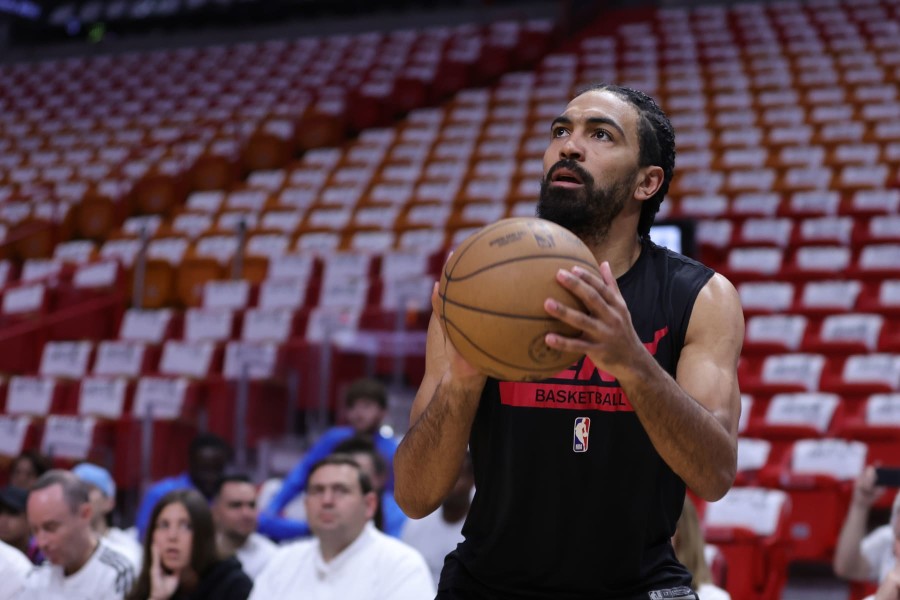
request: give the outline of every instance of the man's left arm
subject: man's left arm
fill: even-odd
[[[549,313],[582,330],[582,338],[566,338],[551,334],[547,338],[548,345],[562,350],[586,353],[598,367],[616,377],[658,453],[695,493],[707,500],[718,500],[728,491],[736,475],[737,427],[740,414],[740,395],[737,377],[737,365],[743,340],[744,322],[738,295],[734,287],[722,275],[716,275],[702,288],[695,301],[674,379],[655,361],[635,332],[628,309],[607,263],[602,263],[600,277],[576,268],[573,272],[561,271],[557,279],[580,298],[587,308],[586,313],[547,302],[544,306]]]

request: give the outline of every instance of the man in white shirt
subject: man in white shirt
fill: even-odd
[[[458,543],[463,541],[462,529],[471,504],[471,496],[474,485],[474,474],[471,457],[467,455],[455,485],[438,510],[419,520],[408,519],[402,531],[401,540],[419,551],[425,559],[433,576],[436,585],[439,581],[446,555],[455,549]]]
[[[51,470],[40,477],[29,493],[27,508],[28,519],[39,547],[47,560],[45,564],[32,570],[25,582],[25,588],[21,595],[23,599],[39,598],[43,600],[122,600],[134,581],[135,572],[128,558],[99,540],[91,528],[92,508],[89,499],[88,487],[69,471]]]
[[[92,506],[93,514],[91,526],[95,534],[113,549],[122,553],[132,564],[136,573],[141,572],[143,549],[134,535],[116,527],[110,526],[110,515],[115,507],[116,495],[116,485],[109,471],[99,466],[89,463],[80,463],[72,471],[81,481],[88,485],[89,491],[89,499]]]
[[[305,501],[308,521],[314,538],[293,543],[280,549],[256,580],[250,600],[291,600],[300,596],[307,600],[425,600],[435,597],[435,589],[425,561],[417,551],[403,543],[380,532],[370,523],[377,506],[377,499],[369,479],[350,456],[334,454],[316,463],[310,470]]]
[[[0,600],[12,600],[17,597],[23,588],[26,577],[33,567],[32,563],[28,559],[21,551],[10,545],[0,541]]]
[[[217,545],[221,556],[229,556],[234,554],[241,563],[244,572],[253,580],[261,572],[278,548],[274,542],[256,532],[258,515],[256,488],[246,475],[231,475],[223,478],[218,484],[212,505],[212,514],[216,530]]]

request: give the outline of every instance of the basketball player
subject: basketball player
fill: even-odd
[[[465,541],[446,558],[438,589],[438,600],[514,598],[617,600],[695,599],[690,575],[675,557],[670,541],[683,505],[686,485],[707,501],[721,498],[732,485],[736,469],[736,436],[740,407],[736,369],[745,327],[737,292],[725,278],[699,263],[653,244],[648,232],[671,181],[674,165],[674,131],[655,101],[640,92],[605,84],[578,94],[551,125],[537,214],[573,230],[592,250],[600,266],[600,277],[575,268],[558,272],[557,280],[585,303],[584,312],[545,301],[546,312],[583,332],[576,339],[547,334],[546,343],[557,350],[585,354],[581,360],[551,379],[533,383],[500,382],[485,376],[465,361],[445,338],[438,319],[432,316],[427,347],[426,372],[411,410],[411,427],[395,455],[395,492],[398,503],[414,519],[434,511],[452,486],[469,444],[475,468],[476,494],[463,531]]]

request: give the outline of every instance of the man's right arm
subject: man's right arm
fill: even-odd
[[[413,518],[422,518],[435,510],[450,491],[458,476],[465,456],[472,426],[486,378],[460,357],[445,336],[435,310],[429,325],[426,349],[426,371],[413,403],[410,418],[410,429],[401,441],[394,458],[395,484],[394,498],[406,514]],[[435,289],[433,304],[437,302]]]
[[[873,467],[868,466],[855,482],[853,494],[847,514],[838,538],[833,561],[833,567],[835,574],[844,579],[861,581],[870,580],[878,576],[874,572],[874,566],[869,564],[861,549],[861,545],[866,532],[870,509],[878,494],[875,484],[875,472]]]

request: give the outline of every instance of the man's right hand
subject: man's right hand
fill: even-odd
[[[876,474],[874,466],[867,466],[855,481],[852,500],[853,506],[860,509],[869,510],[874,503],[878,498],[884,492],[884,488],[876,486]]]

